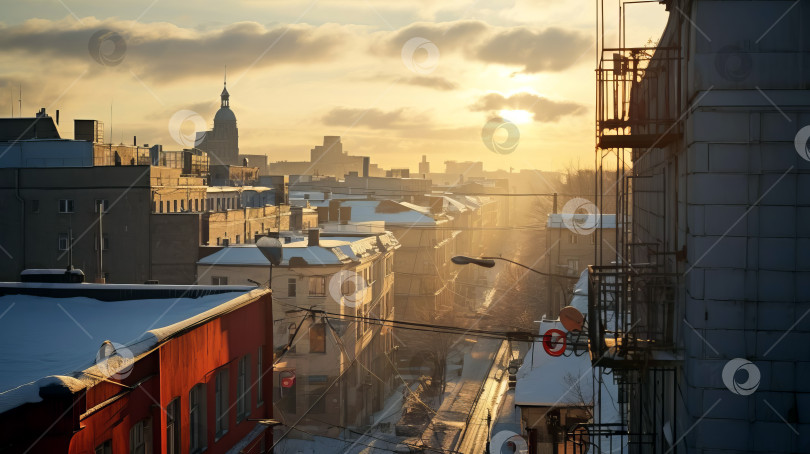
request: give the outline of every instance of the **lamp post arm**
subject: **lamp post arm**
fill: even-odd
[[[525,265],[509,259],[501,257],[490,256],[486,257],[481,257],[481,259],[498,260],[505,261],[523,268],[543,276],[563,278],[566,279],[578,280],[580,276],[571,276],[551,273],[547,273],[537,270]]]

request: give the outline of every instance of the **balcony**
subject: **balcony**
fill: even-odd
[[[677,276],[673,274],[661,273],[653,266],[610,265],[606,266],[589,266],[588,309],[588,333],[592,363],[596,366],[618,369],[672,365],[677,359],[675,351],[676,326],[674,316]]]
[[[676,47],[642,47],[638,48],[604,48],[597,70],[597,146],[601,149],[632,148],[646,149],[663,146],[677,138],[681,132],[677,119],[680,114],[680,49]]]

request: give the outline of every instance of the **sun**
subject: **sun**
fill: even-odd
[[[518,124],[526,124],[531,122],[533,118],[533,114],[525,110],[502,110],[498,113],[501,117],[513,123]]]

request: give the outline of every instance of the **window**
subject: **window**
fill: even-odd
[[[158,204],[158,209],[160,213],[163,213],[164,208],[163,201],[159,201]]]
[[[294,278],[289,278],[287,284],[287,289],[288,297],[295,297],[296,295],[296,279]]]
[[[194,212],[199,211],[199,199],[195,199],[194,202]]]
[[[577,244],[577,234],[576,234],[572,232],[572,233],[569,234],[569,244]]]
[[[59,200],[59,212],[62,213],[73,213],[74,211],[74,201],[71,199],[63,199]]]
[[[101,212],[106,213],[107,213],[109,209],[109,201],[105,199],[96,199],[94,202],[94,212],[98,214],[98,209],[99,205],[102,205],[103,211]]]
[[[181,200],[180,203],[180,212],[185,211],[185,200]]]
[[[237,396],[237,423],[247,418],[250,412],[250,355],[248,354],[241,358],[239,362],[238,369]]]
[[[60,251],[64,251],[69,249],[69,235],[66,233],[60,233],[58,236],[58,248]]]
[[[112,447],[111,440],[107,440],[97,446],[96,447],[94,453],[97,454],[112,454]]]
[[[103,250],[108,250],[109,248],[109,238],[107,234],[103,234]],[[98,234],[94,234],[94,250],[98,251],[99,242],[98,238]]]
[[[592,245],[595,245],[596,243],[596,236],[598,236],[594,233],[593,232],[590,236],[590,241]]]
[[[178,202],[179,201],[175,200],[173,202],[174,207],[173,211],[176,212],[178,211]]]
[[[326,288],[326,281],[325,276],[311,276],[309,279],[309,296],[316,296],[318,297],[325,296]]]
[[[192,454],[202,452],[206,447],[206,406],[205,385],[201,383],[194,386],[189,393],[189,422],[190,450]]]
[[[146,418],[136,423],[130,430],[130,454],[151,454],[151,418]]]
[[[33,213],[38,213],[39,211],[39,200],[35,199],[36,200],[32,200],[31,208]]]
[[[218,236],[216,244],[219,245],[221,245],[221,238],[219,237]]]
[[[263,346],[260,346],[258,350],[257,361],[257,380],[256,384],[257,390],[257,408],[263,404],[263,381],[264,377],[263,364]]]
[[[228,285],[228,279],[227,277],[219,276],[213,276],[212,279],[212,285]]]
[[[236,244],[240,244],[240,235],[236,235]]]
[[[326,328],[325,323],[318,323],[311,326],[309,331],[310,337],[310,353],[326,353]]]
[[[229,389],[228,384],[228,369],[225,369],[218,372],[215,379],[215,413],[216,417],[215,424],[216,431],[215,434],[217,440],[226,433],[228,429],[228,393]]]
[[[575,259],[568,259],[568,273],[571,275],[575,275],[580,272],[579,265],[579,260]]]
[[[167,419],[166,432],[166,438],[167,454],[180,454],[180,445],[181,435],[180,428],[181,424],[180,417],[180,398],[178,397],[170,402],[166,408]]]

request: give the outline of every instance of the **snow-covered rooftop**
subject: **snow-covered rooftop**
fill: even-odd
[[[548,215],[547,224],[547,228],[568,228],[568,226],[578,227],[584,229],[592,229],[597,228],[616,229],[616,214],[584,214],[562,213],[553,213]]]
[[[377,253],[399,244],[393,234],[387,232],[380,235],[364,236],[353,236],[321,237],[318,246],[309,246],[307,240],[298,241],[283,244],[283,259],[280,266],[290,266],[290,261],[304,260],[308,265],[339,265],[353,261],[359,261],[361,256]],[[255,245],[251,244],[228,246],[215,253],[203,258],[196,263],[199,265],[230,265],[269,266],[269,262]]]
[[[587,353],[577,356],[568,351],[569,356],[554,357],[547,354],[543,348],[541,342],[534,342],[532,350],[527,353],[523,363],[517,374],[517,383],[515,391],[515,404],[529,406],[569,406],[578,404],[579,396],[577,390],[586,390],[590,391],[592,386],[590,357]],[[541,323],[540,334],[544,334],[549,329],[555,328],[565,331],[561,324],[556,321],[545,321]]]
[[[25,294],[5,294],[0,297],[0,364],[0,413],[28,402],[40,402],[39,389],[44,386],[58,384],[75,391],[94,381],[93,375],[101,375],[96,364],[96,356],[105,340],[123,346],[135,358],[148,351],[173,334],[222,313],[252,301],[267,290],[248,290],[244,287],[233,286],[233,291],[204,295],[194,298],[187,297],[110,300],[105,301],[88,297],[50,297]],[[97,285],[78,284],[15,284],[19,287],[40,290],[50,288],[81,289],[86,287],[88,296]],[[158,291],[165,286],[131,286],[133,291],[151,289]],[[13,284],[4,284],[4,292],[9,293]],[[125,294],[127,286],[118,286]]]

